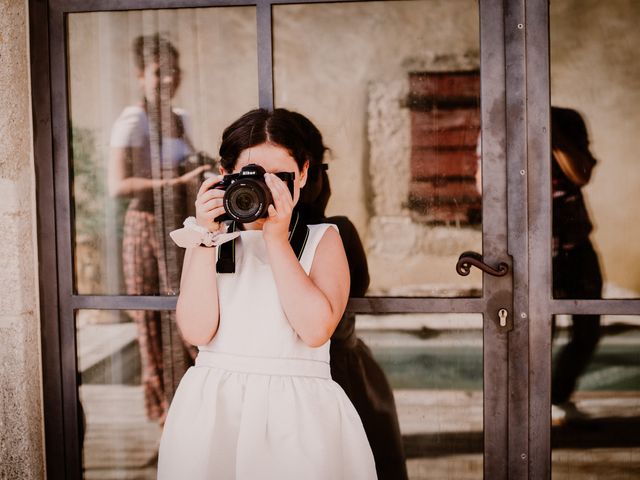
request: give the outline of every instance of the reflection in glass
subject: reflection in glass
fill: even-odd
[[[124,219],[122,256],[126,293],[131,295],[174,294],[178,288],[180,270],[184,251],[169,240],[169,232],[179,228],[182,220],[193,213],[193,201],[205,170],[214,168],[215,164],[200,161],[190,139],[192,134],[189,114],[174,107],[172,102],[180,83],[181,75],[178,50],[167,38],[157,34],[136,37],[133,43],[136,72],[142,95],[141,101],[124,109],[112,127],[108,172],[109,191],[112,196],[126,198],[129,202]]]
[[[369,351],[355,333],[356,315],[346,312],[342,317],[331,337],[330,352],[331,378],[341,386],[355,407],[362,421],[374,458],[378,478],[407,479],[405,459],[392,390],[383,372]],[[298,206],[301,216],[308,224],[331,223],[338,227],[348,262],[350,277],[349,297],[363,297],[369,287],[370,279],[366,254],[357,230],[349,218],[345,216],[328,217],[325,210],[332,193],[324,159],[326,148],[323,144],[321,134],[313,124],[301,116],[299,120],[309,133],[308,138],[313,139],[309,149],[311,153],[306,183],[301,192]]]
[[[638,82],[640,67],[636,46],[640,41],[640,32],[637,26],[640,15],[640,3],[615,0],[606,3],[571,0],[555,0],[550,3],[551,104],[555,107],[551,113],[553,197],[554,274],[578,280],[584,276],[590,277],[592,285],[572,289],[567,279],[555,298],[599,298],[597,263],[600,263],[604,279],[602,293],[603,298],[636,298],[640,296],[640,243],[630,240],[639,237],[636,209],[630,207],[638,204],[640,173],[636,159],[640,143],[640,90]]]
[[[257,104],[255,9],[250,7],[71,14],[68,18],[69,83],[73,193],[75,208],[75,260],[76,288],[79,294],[93,294],[169,295],[177,293],[183,252],[168,239],[168,232],[180,226],[185,217],[192,213],[196,192],[205,175],[217,172],[216,143],[226,123]]]
[[[576,110],[551,106],[552,165],[553,243],[553,291],[555,298],[597,299],[602,295],[602,275],[597,255],[590,239],[592,226],[581,189],[590,179],[595,160],[589,149],[589,138],[584,119]],[[570,399],[579,378],[591,360],[600,336],[600,315],[574,315],[571,319],[569,340],[557,354],[553,371],[551,400],[556,409],[563,409],[570,412],[573,407]]]
[[[454,270],[459,253],[468,250],[481,251],[480,196],[474,184],[476,168],[475,150],[479,128],[479,38],[477,1],[465,0],[445,3],[425,0],[408,1],[274,6],[274,81],[276,106],[297,110],[310,117],[323,133],[331,155],[329,174],[332,185],[332,196],[327,209],[328,215],[345,215],[353,222],[363,240],[371,274],[370,295],[433,296],[476,296],[481,288],[481,275],[474,270],[470,277],[459,277]]]
[[[554,479],[579,479],[602,478],[635,479],[640,465],[640,438],[637,433],[640,429],[640,316],[602,316],[601,339],[596,352],[585,371],[579,378],[576,391],[572,395],[570,403],[552,407],[552,467]],[[568,341],[571,334],[570,319],[561,315],[556,322],[557,332],[554,353],[556,360],[559,352]]]
[[[157,406],[152,402],[159,399],[148,395],[149,379],[145,372],[146,360],[141,350],[137,325],[131,321],[130,316],[143,315],[143,311],[126,312],[96,310],[82,310],[77,313],[76,320],[79,390],[79,396],[84,434],[83,441],[83,462],[84,478],[129,478],[156,479],[156,470],[157,449],[161,433],[161,425],[157,418]],[[155,386],[161,386],[168,380],[171,368],[154,378]],[[155,389],[154,394],[165,396],[162,391]],[[171,364],[171,358],[167,357],[166,361]]]
[[[639,86],[640,68],[636,47],[640,41],[640,3],[614,0],[605,3],[570,0],[553,0],[550,4],[551,105],[551,111],[553,223],[553,285],[555,298],[640,298],[640,245],[634,240],[638,235],[637,209],[640,174],[636,158],[640,143],[640,90]],[[552,413],[553,479],[636,478],[640,469],[638,432],[640,396],[639,317],[578,315],[557,318],[552,389],[553,407]]]
[[[483,417],[482,316],[454,314],[411,314],[405,315],[357,315],[357,335],[370,348],[375,358],[385,372],[394,394],[410,479],[445,478],[483,478]]]

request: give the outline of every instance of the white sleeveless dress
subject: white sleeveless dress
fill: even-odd
[[[201,347],[194,367],[190,368],[182,379],[171,404],[161,440],[158,464],[158,479],[163,480],[207,480],[211,479],[260,480],[368,480],[376,478],[374,459],[358,414],[340,386],[330,378],[329,342],[318,348],[309,347],[302,342],[288,322],[281,306],[261,231],[243,231],[236,241],[236,274],[217,274],[220,311],[220,321],[217,333],[209,344]],[[330,224],[310,225],[310,232],[300,263],[309,274],[317,245]]]

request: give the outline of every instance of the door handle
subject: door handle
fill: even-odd
[[[456,265],[456,270],[459,275],[465,276],[469,275],[472,265],[491,275],[499,277],[506,275],[509,270],[509,265],[504,262],[499,263],[496,269],[484,263],[482,255],[476,252],[470,251],[466,251],[460,255]]]

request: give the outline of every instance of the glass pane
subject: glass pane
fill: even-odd
[[[407,314],[403,315],[357,315],[356,334],[371,350],[375,359],[384,371],[393,391],[409,477],[413,479],[453,478],[458,479],[478,479],[483,477],[483,410],[482,315],[440,314]],[[371,442],[374,452],[387,449],[394,443],[387,439],[386,442]],[[331,363],[340,361],[332,344]],[[361,414],[366,430],[371,421]],[[369,389],[374,393],[377,385],[372,382]],[[352,395],[348,386],[344,388],[348,395]]]
[[[640,347],[640,316],[579,316],[573,319],[567,316],[559,316],[556,320],[556,339],[554,348],[553,400],[558,404],[552,405],[552,471],[554,480],[563,479],[635,479],[640,468]]]
[[[552,137],[553,223],[555,298],[636,298],[640,296],[640,243],[634,240],[640,235],[636,206],[640,201],[640,168],[637,161],[637,153],[640,148],[640,60],[637,54],[637,46],[640,42],[640,3],[623,0],[604,2],[582,2],[575,0],[552,0],[551,5],[551,71]]]
[[[172,312],[83,310],[76,314],[79,395],[84,435],[82,443],[84,478],[122,478],[155,479],[158,446],[165,414],[173,392],[186,369],[190,365],[195,351],[179,341],[171,343],[167,339],[178,339]]]
[[[346,215],[357,228],[365,246],[371,279],[368,295],[431,296],[476,296],[481,289],[481,275],[475,271],[468,278],[456,275],[455,265],[460,253],[467,250],[481,251],[481,202],[474,177],[478,167],[475,154],[479,128],[479,21],[477,0],[449,1],[407,1],[273,6],[275,105],[302,112],[318,125],[330,150],[327,156],[332,193],[325,215]]]
[[[182,252],[173,245],[166,233],[180,225],[192,208],[198,186],[206,172],[217,172],[217,143],[225,126],[258,103],[255,7],[226,7],[221,8],[157,10],[70,14],[68,18],[68,82],[70,105],[70,150],[73,179],[73,204],[75,215],[75,288],[79,294],[170,294],[177,290]]]

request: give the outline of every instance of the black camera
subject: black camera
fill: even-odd
[[[241,169],[239,173],[226,175],[216,184],[212,188],[224,190],[223,205],[226,213],[216,218],[215,221],[234,220],[240,223],[249,223],[268,216],[268,206],[273,203],[271,192],[265,181],[264,176],[266,172],[264,168],[256,164],[248,164]],[[295,173],[291,172],[280,172],[274,174],[286,183],[293,197]]]

